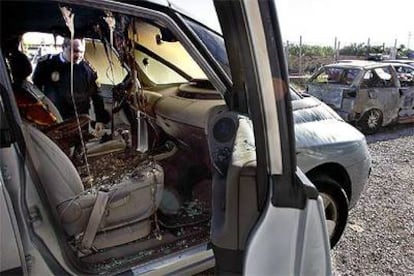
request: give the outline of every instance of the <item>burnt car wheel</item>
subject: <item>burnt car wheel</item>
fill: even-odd
[[[335,180],[328,176],[322,175],[316,175],[315,177],[311,178],[311,180],[318,190],[323,200],[325,216],[331,248],[333,248],[339,240],[345,228],[347,222],[349,202],[346,194],[342,187]]]
[[[378,131],[382,124],[383,119],[383,115],[381,111],[377,109],[372,109],[366,112],[365,112],[361,118],[358,122],[358,126],[362,131],[365,134],[372,134]]]

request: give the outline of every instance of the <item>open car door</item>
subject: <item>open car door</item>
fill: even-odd
[[[229,1],[216,0],[215,5],[224,36],[231,69],[232,81],[230,110],[219,110],[209,117],[207,133],[210,153],[214,168],[213,179],[213,203],[211,237],[218,273],[241,273],[249,275],[327,275],[331,274],[328,237],[324,217],[323,205],[316,189],[296,166],[293,123],[288,88],[288,79],[274,1],[251,0]]]

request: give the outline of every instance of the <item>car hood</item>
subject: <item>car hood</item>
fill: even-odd
[[[326,146],[334,144],[341,144],[359,141],[361,141],[365,139],[364,135],[354,127],[342,120],[330,107],[318,100],[312,97],[307,97],[292,102],[293,114],[295,125],[296,148],[300,149],[312,147]]]

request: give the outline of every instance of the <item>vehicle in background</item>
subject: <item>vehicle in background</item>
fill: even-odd
[[[414,122],[414,81],[406,82],[403,87],[398,79],[398,75],[394,68],[391,64],[357,60],[331,64],[324,66],[309,79],[306,86],[307,93],[316,97],[326,103],[336,111],[346,121],[354,124],[366,134],[371,134],[377,132],[380,127],[396,123],[407,123]]]
[[[398,76],[398,78],[402,87],[408,86],[412,86],[412,82],[414,77],[414,66],[403,63],[391,62],[388,64],[391,64],[394,68],[395,69]]]

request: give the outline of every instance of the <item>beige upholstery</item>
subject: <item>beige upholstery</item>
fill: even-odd
[[[161,200],[164,177],[162,167],[153,162],[139,165],[132,175],[127,176],[118,184],[105,188],[109,196],[109,200],[105,207],[105,212],[100,222],[98,230],[92,246],[98,249],[114,246],[129,242],[148,235],[151,230],[150,217],[156,210]],[[68,158],[53,141],[35,127],[28,125],[26,129],[30,136],[28,148],[33,158],[35,167],[50,203],[61,222],[66,233],[72,237],[79,237],[85,230],[96,199],[97,191],[93,190],[85,191],[81,180],[76,169]]]

